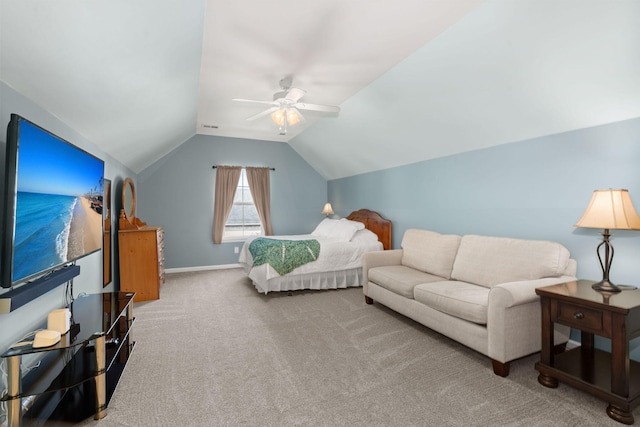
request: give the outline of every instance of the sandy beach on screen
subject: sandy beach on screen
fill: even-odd
[[[79,203],[75,206],[72,218],[68,240],[67,257],[68,260],[73,259],[81,255],[100,249],[102,245],[102,215],[91,209],[90,202],[86,197],[79,197]]]

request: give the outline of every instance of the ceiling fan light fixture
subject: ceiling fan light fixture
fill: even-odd
[[[285,113],[283,109],[279,109],[275,111],[271,114],[271,116],[272,120],[280,127],[284,126],[285,118]]]
[[[287,126],[291,126],[295,125],[300,122],[300,117],[298,113],[294,109],[284,108],[280,108],[272,113],[271,117],[274,123],[278,125],[282,129],[286,129]]]
[[[286,112],[286,118],[289,125],[294,125],[300,122],[300,118],[296,111],[292,109],[287,109]]]
[[[336,106],[304,103],[300,102],[306,92],[299,88],[291,87],[292,80],[290,76],[280,81],[281,90],[277,92],[273,95],[273,101],[267,101],[251,99],[233,98],[234,101],[246,102],[271,105],[265,110],[249,117],[245,120],[253,121],[263,117],[269,115],[274,123],[278,125],[281,135],[285,135],[289,126],[293,126],[301,122],[305,122],[305,116],[300,112],[306,110],[319,112],[336,114],[340,112],[340,107]]]

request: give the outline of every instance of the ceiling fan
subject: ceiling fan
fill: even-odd
[[[339,113],[340,107],[334,106],[304,103],[300,101],[306,92],[303,90],[292,86],[292,77],[286,77],[279,82],[281,90],[275,93],[272,101],[268,101],[245,99],[234,98],[233,101],[247,102],[271,105],[271,107],[259,113],[249,117],[246,120],[252,121],[270,114],[272,119],[279,127],[280,134],[285,135],[288,127],[296,124],[301,121],[305,121],[304,117],[299,110],[314,111],[325,113]]]

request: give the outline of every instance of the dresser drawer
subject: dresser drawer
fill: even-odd
[[[595,309],[558,301],[553,321],[601,336],[606,337],[610,337],[611,325],[611,318],[609,312],[605,312]]]
[[[119,230],[120,290],[136,293],[135,301],[157,300],[160,296],[160,286],[164,281],[164,231],[162,227],[155,227],[145,226],[137,229]]]

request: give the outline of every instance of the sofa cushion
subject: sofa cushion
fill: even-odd
[[[427,283],[417,285],[414,289],[414,299],[418,302],[422,303],[436,310],[471,322],[483,325],[487,325],[487,316],[488,302],[490,289],[486,287],[459,281],[443,281],[439,282]]]
[[[371,268],[368,272],[368,280],[390,291],[405,297],[412,299],[414,294],[413,289],[418,284],[427,282],[442,281],[443,278],[419,271],[410,267],[399,265],[385,266]]]
[[[472,235],[465,235],[462,239],[458,250],[451,275],[452,279],[490,287],[507,282],[537,279],[547,277],[560,277],[569,263],[569,251],[563,246],[555,242]]]
[[[459,235],[444,235],[427,230],[409,229],[404,234],[401,245],[403,250],[402,264],[419,270],[428,273],[448,279],[450,278],[453,265],[461,238]]]

